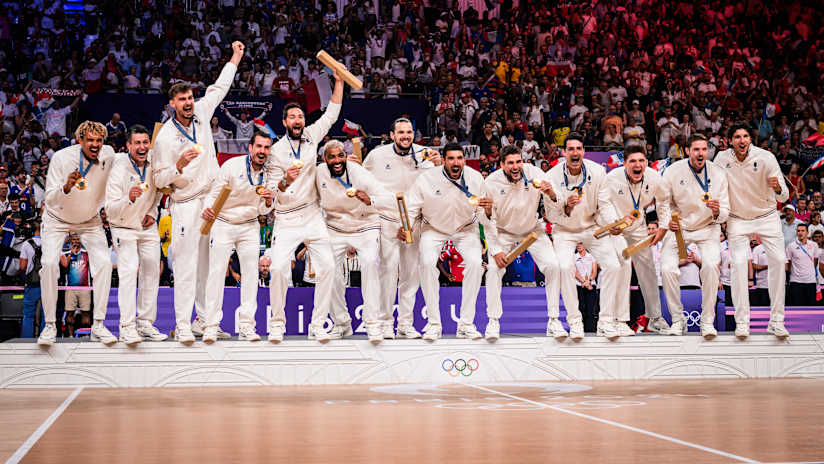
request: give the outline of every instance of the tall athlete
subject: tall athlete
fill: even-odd
[[[501,298],[501,280],[506,271],[506,255],[530,232],[538,233],[539,239],[528,248],[540,271],[546,276],[546,295],[549,318],[546,335],[561,338],[568,336],[557,316],[559,309],[559,296],[558,263],[554,248],[544,229],[542,219],[536,214],[542,193],[555,197],[550,183],[544,180],[545,174],[538,168],[523,161],[520,149],[513,144],[502,149],[501,167],[486,178],[485,183],[486,192],[493,200],[492,215],[495,225],[485,230],[491,257],[486,280],[486,294],[488,322],[485,332],[486,339],[494,340],[500,337],[499,319],[503,312]]]
[[[323,138],[337,119],[341,108],[344,82],[336,71],[333,93],[328,107],[322,116],[312,125],[305,127],[305,114],[297,103],[288,103],[283,110],[283,123],[287,134],[273,145],[267,166],[273,169],[273,181],[277,186],[275,205],[275,220],[272,233],[270,294],[271,316],[268,323],[269,341],[275,343],[282,341],[285,330],[285,306],[288,283],[291,277],[290,263],[299,244],[306,243],[317,281],[312,318],[308,332],[308,337],[325,343],[331,336],[323,327],[329,313],[335,277],[334,261],[328,233],[322,214],[316,182],[317,150]]]
[[[397,335],[402,338],[420,338],[420,333],[413,328],[413,312],[416,294],[419,286],[421,273],[405,271],[419,269],[419,252],[420,228],[417,224],[412,227],[418,232],[413,235],[413,243],[400,242],[395,238],[400,222],[398,213],[390,215],[381,213],[380,265],[381,289],[380,316],[384,338],[394,338],[394,304],[396,293],[398,298]],[[391,144],[379,146],[371,151],[364,161],[363,166],[375,176],[385,189],[394,194],[401,193],[408,197],[411,187],[420,175],[427,170],[443,164],[442,156],[438,153],[413,143],[414,131],[411,121],[403,117],[394,121],[390,129]]]
[[[147,128],[136,124],[129,129],[127,143],[128,154],[118,154],[114,162],[107,186],[105,208],[110,225],[115,249],[118,256],[118,272],[119,280],[118,303],[120,310],[120,340],[128,344],[138,343],[144,338],[155,341],[163,341],[168,337],[153,326],[157,313],[157,299],[160,271],[160,239],[156,225],[157,209],[160,197],[154,184],[149,157],[150,138]],[[139,282],[139,291],[136,305],[135,292]]]
[[[202,223],[201,214],[206,206],[204,200],[219,170],[210,124],[214,112],[229,90],[245,49],[241,42],[233,42],[233,57],[224,67],[216,82],[207,88],[204,96],[195,102],[191,87],[184,83],[174,84],[169,91],[169,103],[175,114],[164,124],[157,137],[154,148],[153,173],[155,185],[159,188],[173,186],[171,210],[172,224],[172,255],[175,271],[174,299],[176,322],[175,338],[182,343],[189,344],[194,341],[194,334],[203,334],[203,326],[206,316],[205,286],[209,267],[209,238],[198,231]],[[198,316],[193,325],[191,319],[193,304]],[[218,334],[221,338],[229,338],[228,334],[219,329]]]
[[[730,128],[729,132],[732,148],[720,152],[715,159],[715,164],[726,170],[729,187],[730,210],[727,231],[732,260],[731,279],[732,300],[735,307],[736,336],[743,339],[749,336],[750,312],[747,281],[748,277],[747,249],[750,234],[758,234],[768,257],[768,268],[769,294],[771,302],[770,321],[766,331],[782,339],[790,336],[784,325],[785,271],[786,257],[780,215],[776,208],[776,202],[786,202],[790,194],[775,156],[770,152],[752,145],[751,140],[752,129],[745,123],[737,123]]]

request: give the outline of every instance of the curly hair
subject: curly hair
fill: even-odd
[[[75,132],[75,137],[79,140],[83,139],[86,134],[89,133],[99,135],[105,140],[108,135],[107,130],[103,124],[97,122],[91,121],[83,121],[78,127]]]

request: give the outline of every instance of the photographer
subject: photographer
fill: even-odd
[[[21,332],[21,338],[33,338],[35,334],[34,326],[36,319],[37,305],[41,298],[40,277],[39,273],[41,266],[41,256],[40,221],[36,219],[27,223],[21,228],[26,239],[22,246],[19,264],[21,274],[25,282],[25,287],[23,305],[23,318]],[[45,321],[41,320],[41,328]]]

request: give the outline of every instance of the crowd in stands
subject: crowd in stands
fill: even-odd
[[[711,141],[711,156],[727,146],[726,130],[733,121],[746,120],[755,128],[754,143],[773,152],[792,186],[792,211],[785,209],[788,229],[797,221],[810,224],[810,237],[824,246],[824,228],[821,224],[822,186],[818,171],[805,169],[823,153],[815,138],[824,136],[824,103],[819,75],[824,71],[823,9],[803,2],[713,0],[702,3],[658,0],[555,2],[504,0],[360,0],[329,2],[250,0],[146,0],[131,2],[87,0],[81,13],[67,13],[61,0],[0,1],[0,219],[4,251],[18,245],[22,224],[40,210],[50,155],[71,143],[71,131],[83,113],[86,94],[164,92],[175,82],[189,81],[198,93],[214,80],[231,53],[230,43],[237,39],[248,45],[232,91],[284,100],[297,100],[305,84],[325,72],[313,55],[322,48],[339,59],[365,84],[358,92],[347,87],[347,98],[423,98],[429,107],[429,120],[419,125],[420,143],[437,146],[453,141],[479,146],[480,159],[476,167],[487,174],[496,168],[501,147],[516,143],[525,159],[547,171],[558,162],[565,137],[571,130],[582,133],[590,151],[618,151],[630,140],[645,142],[650,161],[683,158],[686,138],[701,132]],[[107,122],[108,142],[117,148],[124,147],[126,127],[118,113]],[[172,282],[168,252],[170,223],[167,215],[158,222],[163,242],[165,284]],[[224,137],[243,137],[214,124]],[[4,256],[2,272],[8,277],[11,258]],[[262,238],[272,218],[261,218]],[[388,134],[372,134],[383,143]]]

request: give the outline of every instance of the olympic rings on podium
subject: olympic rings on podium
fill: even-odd
[[[468,360],[460,359],[452,360],[447,358],[442,363],[442,369],[453,377],[456,377],[460,375],[467,377],[479,369],[479,362],[475,357]]]

